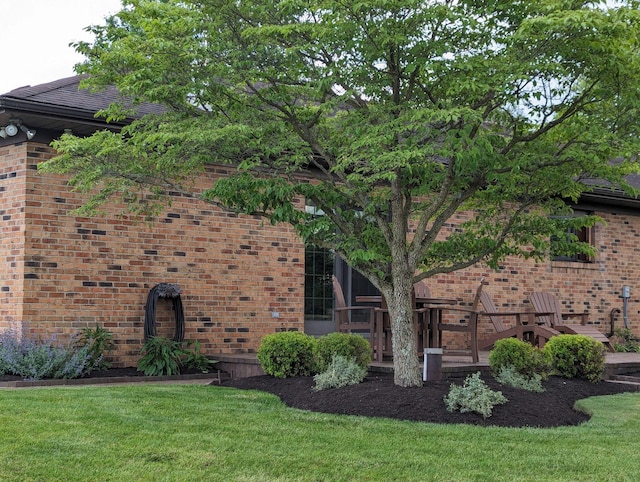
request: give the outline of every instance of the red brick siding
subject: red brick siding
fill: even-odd
[[[159,282],[177,283],[181,288],[185,314],[186,340],[200,340],[204,353],[254,353],[262,336],[280,330],[303,329],[304,248],[294,232],[286,226],[272,226],[258,218],[228,214],[216,208],[187,198],[176,196],[172,205],[152,224],[136,223],[129,219],[116,217],[119,207],[109,206],[107,217],[93,218],[72,216],[68,212],[81,204],[82,196],[68,191],[64,178],[36,173],[35,165],[53,154],[48,147],[29,143],[27,150],[28,161],[23,189],[29,197],[24,202],[24,307],[21,320],[26,331],[44,337],[70,338],[83,327],[100,324],[114,333],[118,348],[115,354],[120,365],[136,365],[143,337],[144,308],[149,290]],[[162,335],[173,335],[174,321],[170,300],[161,300],[158,304],[158,332]],[[200,179],[203,186],[220,173],[212,173]]]
[[[485,288],[491,295],[497,307],[506,310],[513,310],[529,307],[528,297],[531,292],[542,291],[554,293],[563,305],[563,312],[583,313],[586,309],[589,313],[589,322],[605,333],[609,333],[611,311],[616,308],[622,310],[623,303],[621,295],[623,285],[629,285],[631,289],[628,311],[631,328],[636,335],[640,334],[640,249],[640,217],[627,213],[614,213],[602,211],[595,213],[605,219],[605,223],[596,226],[594,243],[598,253],[592,263],[555,262],[551,261],[537,263],[531,260],[510,259],[496,272],[485,267],[477,266],[452,274],[439,276],[428,282],[434,296],[449,296],[453,293],[462,304],[471,305],[480,279],[484,275],[489,283]],[[480,322],[480,334],[493,333],[494,329],[489,320],[483,318]],[[623,317],[620,313],[616,319],[616,327],[623,327]],[[450,336],[450,343],[455,346],[455,342]]]
[[[25,166],[26,152],[26,144],[20,144],[0,148],[0,330],[11,328],[17,330],[21,329],[23,288],[24,280],[24,230],[25,184],[26,170]]]
[[[0,215],[2,234],[0,253],[2,280],[0,284],[0,329],[15,325],[40,336],[72,337],[80,328],[100,324],[114,333],[118,348],[115,354],[119,365],[135,365],[143,337],[144,307],[149,290],[159,282],[177,283],[182,288],[187,340],[199,340],[206,354],[255,353],[261,337],[278,330],[303,329],[304,245],[286,225],[272,226],[252,216],[236,216],[200,202],[176,196],[172,205],[152,224],[141,224],[115,215],[121,208],[108,205],[106,217],[88,218],[69,215],[69,211],[81,205],[82,196],[68,190],[64,178],[36,173],[36,164],[53,156],[51,148],[30,142],[0,148]],[[639,249],[640,217],[626,213],[598,212],[607,222],[595,228],[595,242],[599,252],[593,264],[526,261],[512,258],[497,272],[478,266],[428,280],[433,296],[456,297],[462,305],[471,305],[480,276],[487,276],[487,288],[499,308],[516,309],[528,306],[527,297],[533,291],[549,291],[558,295],[568,311],[581,312],[587,308],[593,321],[604,333],[608,332],[611,309],[622,308],[621,287],[626,284],[631,286],[629,317],[636,335],[640,330],[640,264]],[[169,337],[175,325],[168,300],[158,303],[158,333]],[[222,168],[201,177],[199,188],[226,173]],[[446,346],[464,345],[465,340],[446,334]],[[487,319],[481,319],[480,334],[494,332]]]

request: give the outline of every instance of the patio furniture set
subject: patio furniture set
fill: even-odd
[[[500,311],[495,305],[490,295],[484,288],[486,284],[483,277],[479,284],[471,307],[459,306],[456,299],[433,298],[428,287],[424,282],[415,283],[413,294],[414,299],[413,322],[417,343],[416,352],[422,354],[424,348],[442,348],[442,333],[446,331],[468,333],[469,348],[465,350],[447,350],[447,354],[470,356],[472,363],[478,363],[479,351],[490,349],[497,340],[514,336],[541,348],[551,337],[561,334],[579,334],[589,336],[603,343],[609,351],[614,351],[610,340],[595,327],[588,325],[588,313],[562,313],[561,305],[557,297],[551,293],[535,292],[530,297],[531,309]],[[335,311],[336,331],[346,333],[360,333],[369,338],[374,361],[384,361],[392,357],[391,329],[388,310],[383,296],[356,296],[355,301],[363,305],[348,306],[340,283],[334,275],[333,286],[336,303]],[[480,340],[478,336],[478,322],[481,317],[487,317],[495,329],[494,333]],[[463,314],[465,319],[453,323],[448,313]],[[567,323],[572,318],[579,318],[579,324]],[[511,323],[505,323],[504,319],[511,319]]]

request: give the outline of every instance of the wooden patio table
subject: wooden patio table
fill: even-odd
[[[457,299],[428,297],[415,297],[416,310],[422,313],[427,313],[427,327],[422,327],[422,337],[417,339],[418,344],[417,351],[422,352],[424,348],[439,348],[441,344],[441,333],[436,334],[434,328],[438,323],[442,315],[442,309],[447,306],[456,305]],[[390,351],[390,344],[387,338],[383,342],[383,321],[382,316],[385,311],[388,311],[386,300],[380,295],[363,295],[355,297],[355,301],[359,303],[369,303],[381,305],[376,317],[376,325],[375,329],[377,338],[376,360],[382,361],[384,351],[386,346],[386,352]],[[415,326],[416,332],[419,332],[419,326]],[[429,334],[425,337],[425,331]]]

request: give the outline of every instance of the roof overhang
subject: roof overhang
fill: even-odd
[[[46,104],[33,101],[13,98],[5,96],[0,96],[0,126],[5,126],[13,119],[20,119],[24,125],[37,130],[49,132],[49,137],[55,138],[65,131],[70,129],[75,135],[88,136],[97,130],[106,129],[117,131],[130,122],[130,118],[123,122],[116,122],[108,123],[104,120],[95,117],[95,111],[79,108]]]
[[[104,118],[96,117],[96,113],[109,107],[112,103],[127,101],[114,86],[95,91],[80,87],[85,76],[74,76],[39,85],[20,87],[0,96],[0,128],[8,125],[12,119],[18,119],[23,125],[36,130],[35,142],[49,143],[68,130],[79,136],[86,136],[103,129],[117,131],[134,120],[134,116],[117,122],[107,122]],[[148,113],[164,113],[167,109],[158,104],[143,103],[135,106],[136,118]],[[6,139],[0,138],[0,146],[23,141],[27,138],[21,133]]]

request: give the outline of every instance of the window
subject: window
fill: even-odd
[[[308,243],[305,247],[305,288],[304,311],[305,333],[318,336],[335,331],[334,315],[333,274],[337,277],[341,285],[348,305],[355,305],[355,297],[361,295],[371,295],[380,294],[377,290],[367,279],[347,265],[343,260],[335,255],[331,250]],[[306,209],[308,213],[319,216],[323,215],[322,211],[311,205],[307,205]],[[364,313],[358,313],[353,316],[364,316]]]
[[[334,257],[332,251],[313,245],[307,245],[305,249],[305,321],[314,321],[331,320],[333,313],[333,294],[332,279],[334,263]]]
[[[581,228],[569,228],[567,231],[567,238],[572,235],[576,236],[578,242],[588,243],[594,247],[594,238],[593,227],[583,227]],[[581,262],[586,263],[593,261],[587,254],[580,253],[569,255],[553,255],[551,260],[556,261]],[[573,217],[591,216],[593,212],[574,210]]]
[[[351,268],[331,251],[308,243],[305,248],[305,290],[304,317],[305,333],[316,336],[324,335],[335,331],[333,284],[332,278],[335,273],[342,287],[348,305],[355,305],[355,297],[361,295],[374,295],[379,293],[371,283],[359,273]],[[358,317],[366,316],[365,312],[356,312],[352,315]]]

